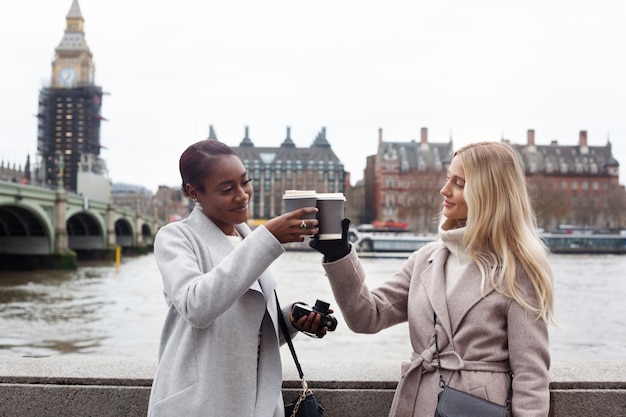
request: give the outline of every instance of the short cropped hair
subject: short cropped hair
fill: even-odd
[[[217,140],[211,139],[207,139],[195,143],[191,145],[182,153],[179,163],[179,168],[182,180],[182,190],[185,196],[189,196],[186,187],[187,184],[192,185],[200,191],[203,189],[202,183],[204,179],[213,174],[213,171],[216,160],[223,156],[230,155],[237,156],[236,152],[229,146]]]

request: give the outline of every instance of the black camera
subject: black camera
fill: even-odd
[[[314,312],[322,315],[320,322],[320,327],[318,330],[324,327],[324,326],[328,327],[328,331],[335,331],[337,324],[337,319],[329,314],[328,313],[328,309],[330,304],[320,300],[316,300],[315,304],[310,310],[307,306],[300,304],[294,304],[292,311],[294,321],[298,321],[302,316],[308,316],[312,312]]]

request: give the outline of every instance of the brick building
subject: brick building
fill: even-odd
[[[537,215],[539,228],[553,229],[562,224],[570,224],[585,228],[617,230],[624,228],[623,214],[626,203],[624,187],[619,184],[619,162],[613,157],[611,144],[608,140],[605,146],[588,146],[587,131],[580,131],[577,145],[559,145],[555,139],[549,145],[539,145],[535,143],[535,130],[527,130],[527,144],[512,144],[524,160],[529,190]]]
[[[603,146],[589,146],[587,142],[587,131],[580,131],[578,145],[564,146],[553,141],[548,145],[535,144],[535,130],[527,130],[527,144],[511,144],[521,156],[525,166],[529,192],[537,214],[538,226],[547,229],[553,229],[562,224],[570,224],[585,228],[619,230],[625,227],[626,192],[619,182],[619,162],[613,157],[610,142]],[[441,209],[441,199],[439,192],[455,149],[451,139],[446,142],[429,143],[427,128],[422,128],[420,141],[398,142],[384,142],[380,128],[377,154],[368,157],[363,181],[356,184],[352,194],[363,198],[363,204],[350,204],[363,209],[352,214],[354,223],[393,222],[406,224],[408,229],[418,232],[436,232],[436,218]]]
[[[422,232],[433,231],[434,219],[441,208],[439,192],[453,153],[452,141],[440,143],[432,143],[428,141],[428,128],[422,128],[419,142],[414,140],[407,142],[396,142],[384,141],[382,129],[379,129],[377,154],[367,158],[364,174],[363,194],[365,211],[357,216],[359,223],[371,223],[375,221],[405,223],[410,230]]]

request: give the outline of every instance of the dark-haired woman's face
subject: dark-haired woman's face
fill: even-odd
[[[225,234],[230,235],[234,234],[236,224],[246,222],[248,218],[248,204],[253,192],[252,184],[240,159],[234,155],[226,155],[217,160],[211,174],[204,178],[202,185],[202,191],[192,185],[188,186],[188,192],[191,197],[196,199],[202,208],[205,215],[215,223]]]

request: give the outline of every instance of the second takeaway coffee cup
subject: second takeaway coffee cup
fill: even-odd
[[[318,220],[319,236],[319,240],[336,240],[342,238],[342,222],[344,214],[345,197],[343,193],[322,193],[317,195],[317,205],[318,211],[317,216]]]
[[[316,207],[317,199],[317,193],[313,190],[286,190],[283,198],[285,205],[285,211],[288,212],[304,207]],[[315,213],[310,213],[303,216],[302,215],[302,219],[315,219]]]

